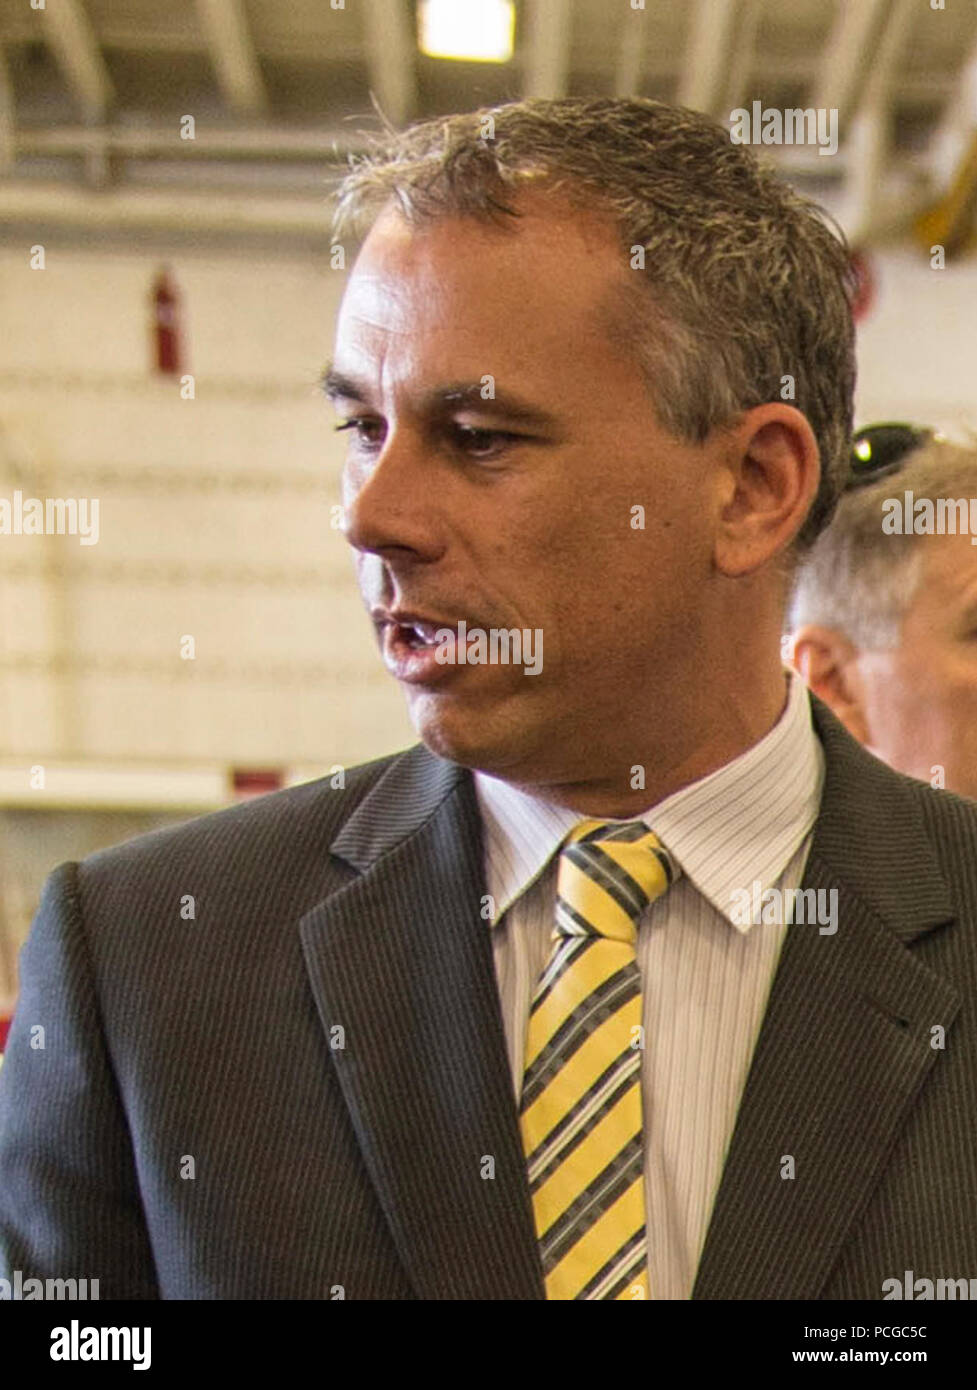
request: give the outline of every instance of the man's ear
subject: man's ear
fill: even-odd
[[[836,630],[806,623],[791,636],[788,650],[791,663],[812,691],[825,702],[853,736],[864,745],[869,744],[869,731],[865,713],[862,686],[857,667],[858,649],[842,634]]]
[[[749,409],[725,432],[723,458],[716,475],[719,494],[714,559],[721,574],[734,578],[753,573],[773,557],[785,551],[803,525],[816,494],[820,478],[819,450],[815,435],[805,415],[793,406],[774,402]]]

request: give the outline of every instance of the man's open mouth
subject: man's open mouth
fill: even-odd
[[[445,640],[445,633],[455,631],[455,629],[446,625],[425,622],[397,623],[393,624],[395,642],[409,646],[412,650],[436,646]]]

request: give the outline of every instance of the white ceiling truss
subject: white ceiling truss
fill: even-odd
[[[977,129],[977,0],[864,0],[516,0],[516,50],[509,64],[431,59],[418,51],[413,0],[140,0],[0,0],[0,227],[53,217],[88,228],[118,217],[163,225],[183,195],[187,226],[238,223],[248,198],[282,231],[319,217],[327,173],[362,143],[362,130],[526,96],[639,95],[680,102],[727,121],[734,107],[837,109],[840,134],[838,153],[827,160],[812,146],[763,149],[794,181],[830,192],[847,228],[861,239],[886,234],[940,199],[967,166]],[[192,138],[180,121],[192,116]]]

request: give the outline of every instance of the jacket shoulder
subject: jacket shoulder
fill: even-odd
[[[80,867],[89,882],[108,874],[129,877],[156,866],[195,862],[263,864],[266,868],[298,849],[306,856],[320,854],[328,860],[329,846],[342,826],[363,800],[390,771],[423,758],[427,753],[422,744],[344,770],[340,784],[330,775],[194,817],[180,824],[150,831],[85,857]]]
[[[911,778],[901,777],[902,782],[909,786],[923,817],[934,846],[941,857],[950,859],[956,869],[962,860],[968,867],[977,886],[977,802],[947,790],[935,788]]]

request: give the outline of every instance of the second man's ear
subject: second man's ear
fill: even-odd
[[[864,745],[869,743],[869,731],[865,715],[861,683],[857,668],[858,650],[846,636],[836,630],[806,623],[792,635],[789,645],[790,661],[809,687],[832,711],[854,737]]]

